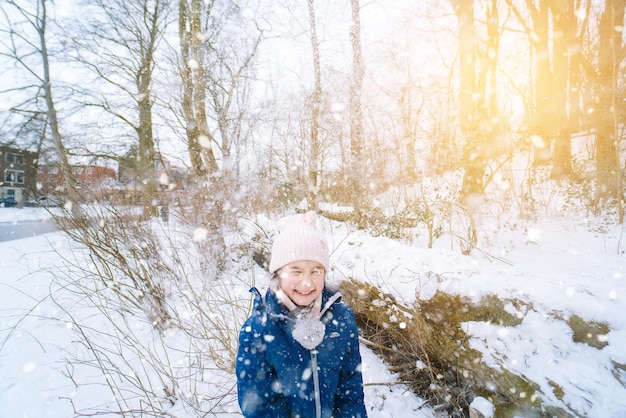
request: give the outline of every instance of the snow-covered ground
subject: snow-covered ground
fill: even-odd
[[[589,417],[626,417],[626,282],[624,274],[626,244],[622,240],[623,226],[582,219],[538,222],[498,229],[482,240],[489,243],[466,257],[452,250],[443,238],[431,250],[419,245],[409,246],[393,240],[349,232],[325,220],[323,226],[334,250],[330,259],[334,267],[330,280],[350,276],[375,283],[405,301],[429,298],[437,289],[474,297],[490,294],[531,302],[533,308],[518,312],[511,308],[524,321],[516,327],[504,327],[497,324],[466,323],[466,330],[472,335],[471,346],[485,353],[485,362],[526,376],[541,387],[543,402]],[[59,232],[0,243],[0,418],[27,417],[74,417],[73,405],[99,407],[112,402],[111,393],[96,385],[82,386],[76,382],[93,370],[76,370],[81,366],[65,360],[68,352],[79,352],[72,323],[60,309],[50,293],[51,271],[62,267],[57,254],[72,250],[65,236]],[[434,417],[434,412],[404,386],[394,384],[395,377],[372,352],[362,346],[366,399],[371,418],[394,417]],[[575,313],[585,320],[607,323],[610,333],[597,337],[609,344],[601,349],[573,341],[572,332],[563,320]],[[38,208],[19,209],[0,208],[0,222],[12,222],[19,219],[37,219],[47,214]],[[232,416],[239,415],[233,403]],[[557,397],[557,386],[564,395]],[[172,416],[187,416],[173,412]]]
[[[38,207],[9,208],[0,207],[0,222],[5,223],[11,223],[23,221],[33,221],[47,219],[51,219],[51,215],[45,209]],[[51,208],[51,211],[57,211],[57,208]]]

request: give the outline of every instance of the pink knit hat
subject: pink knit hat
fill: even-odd
[[[329,252],[327,243],[324,237],[315,227],[317,216],[315,212],[309,211],[308,213],[289,216],[278,221],[277,226],[280,233],[275,239],[273,244],[269,269],[270,274],[274,274],[279,269],[289,263],[300,260],[305,260],[316,261],[322,264],[327,272],[329,271]]]

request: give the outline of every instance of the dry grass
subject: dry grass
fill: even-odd
[[[532,416],[569,416],[566,411],[551,409],[549,414],[539,400],[539,386],[525,377],[516,375],[506,370],[488,367],[482,360],[482,353],[469,347],[469,337],[460,326],[463,321],[482,320],[496,321],[504,325],[515,325],[517,320],[504,310],[504,302],[494,297],[487,297],[479,304],[474,304],[461,297],[438,293],[432,298],[415,306],[406,306],[374,286],[351,279],[342,282],[340,287],[345,300],[352,308],[363,335],[363,342],[369,346],[389,364],[390,369],[418,395],[429,401],[435,409],[459,417],[469,416],[469,405],[476,395],[490,399],[496,407],[496,416],[508,417],[507,411],[526,411]]]

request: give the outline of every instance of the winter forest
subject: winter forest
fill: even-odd
[[[624,182],[626,94],[625,0],[0,0],[0,145],[36,153],[36,169],[53,166],[61,172],[62,184],[51,193],[62,205],[48,210],[67,240],[53,246],[57,265],[46,268],[46,299],[66,324],[73,346],[63,348],[63,377],[82,394],[64,402],[69,411],[57,416],[238,416],[234,370],[238,331],[251,309],[250,286],[265,287],[274,222],[284,214],[316,210],[331,241],[333,268],[328,277],[355,311],[363,345],[381,359],[399,383],[422,402],[402,416],[626,417],[626,326],[618,315],[624,308],[623,260]],[[551,338],[544,349],[601,356],[597,386],[574,384],[559,371],[532,363],[539,349],[525,346],[525,369],[506,362],[517,352],[503,334],[525,344],[534,331]],[[113,168],[118,179],[87,195],[72,166],[95,165]],[[395,416],[383,403],[392,399],[373,383],[367,399],[370,418]],[[5,321],[0,328],[0,366],[20,324]],[[551,323],[541,330],[529,326],[534,315]],[[545,250],[548,240],[564,250],[561,258]],[[612,409],[607,409],[600,387],[610,392]],[[601,277],[599,287],[588,286],[589,279]],[[567,285],[565,269],[577,280]],[[175,170],[161,171],[164,159]],[[490,407],[480,408],[474,400],[483,399]],[[572,371],[579,364],[560,361]]]

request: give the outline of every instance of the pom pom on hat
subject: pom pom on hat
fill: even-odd
[[[322,264],[327,272],[329,271],[329,252],[327,243],[324,237],[315,227],[317,216],[315,212],[309,211],[308,213],[289,216],[278,221],[277,225],[279,232],[273,243],[269,270],[270,274],[274,274],[279,269],[289,263],[300,260],[305,260],[316,261]]]

